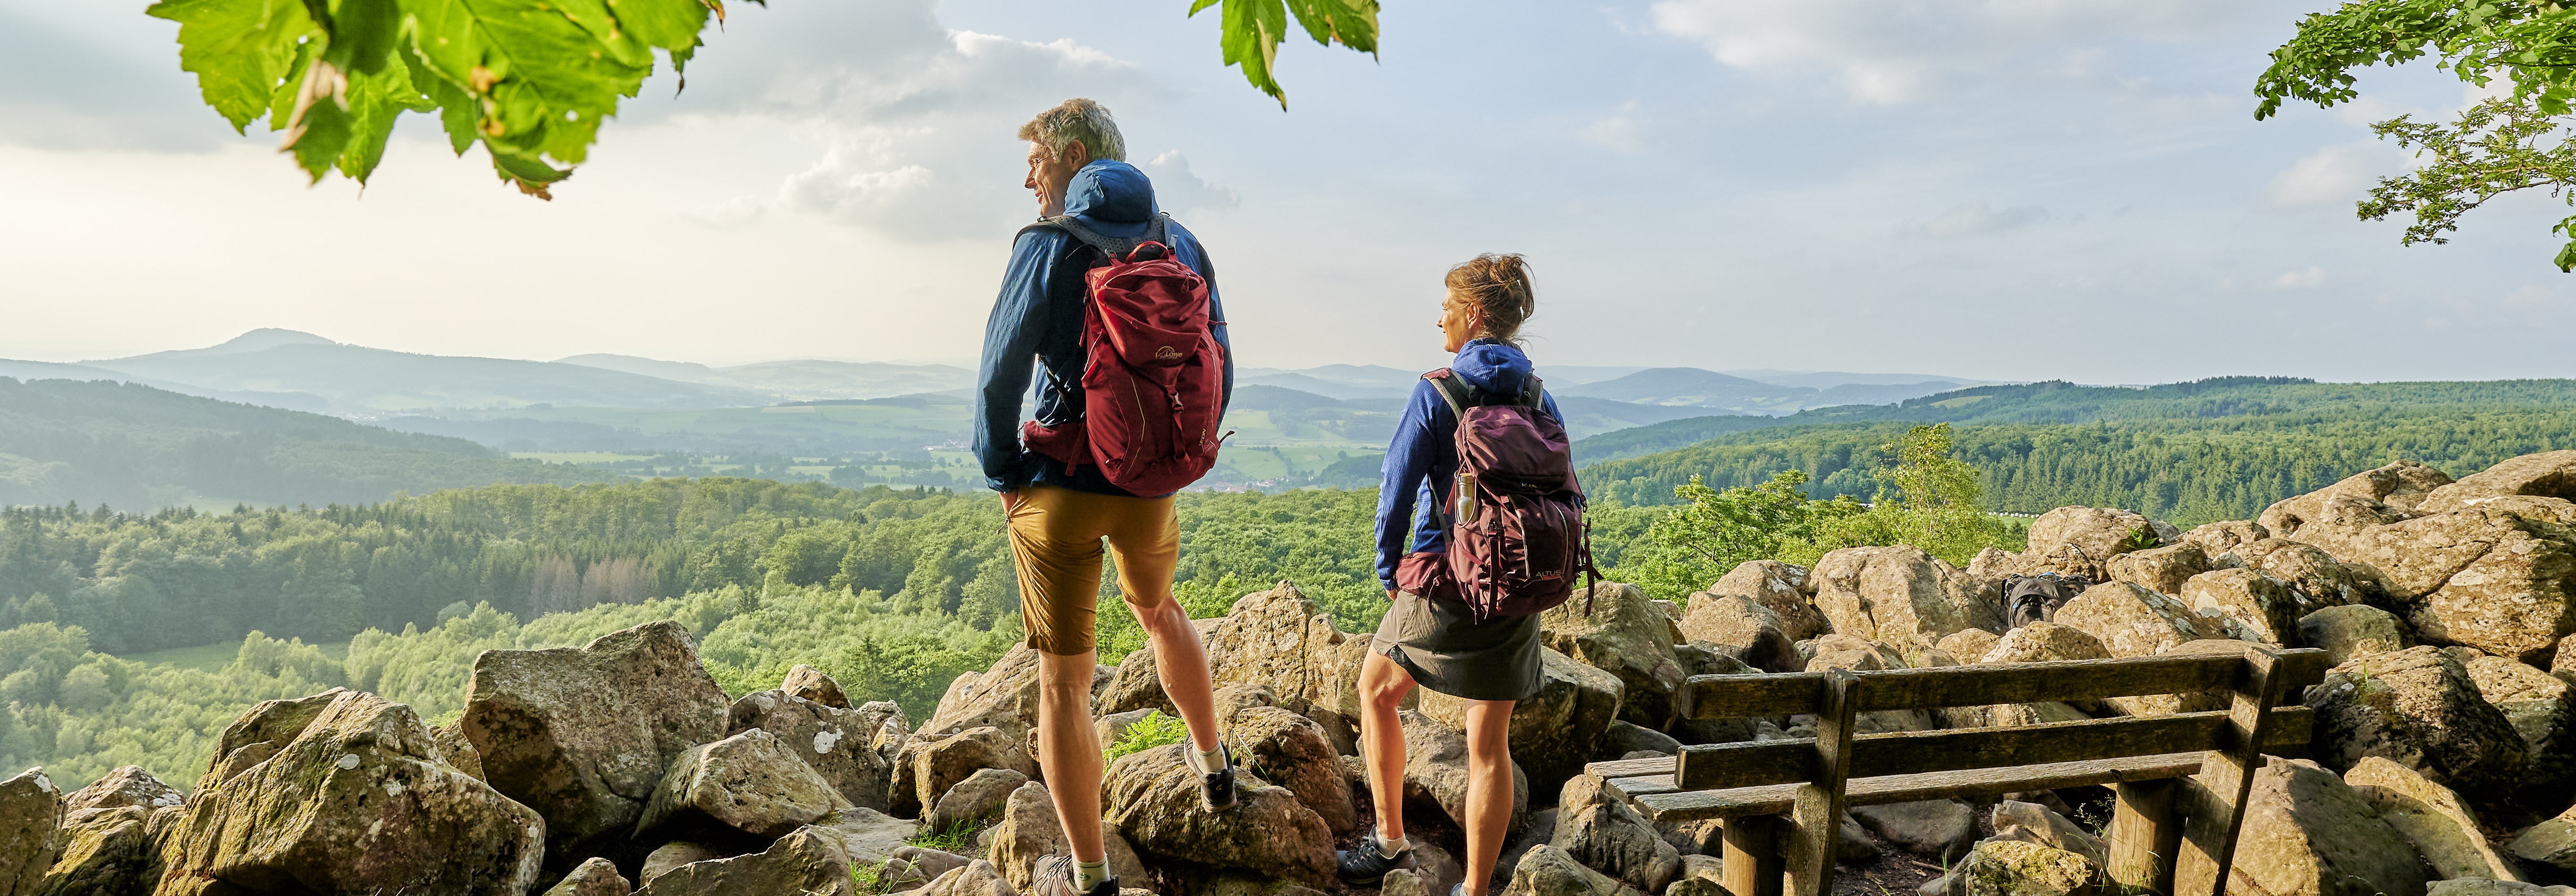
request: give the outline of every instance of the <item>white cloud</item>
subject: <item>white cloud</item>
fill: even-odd
[[[1644,124],[1636,113],[1637,103],[1633,100],[1622,104],[1616,112],[1596,120],[1578,131],[1578,135],[1586,141],[1624,152],[1638,152],[1644,145]]]
[[[1175,213],[1224,211],[1234,209],[1241,204],[1240,196],[1233,190],[1200,177],[1191,170],[1188,160],[1178,150],[1165,152],[1138,166],[1147,173],[1152,182],[1157,203],[1162,210]]]
[[[2051,214],[2042,206],[2025,206],[1997,209],[1982,201],[1958,204],[1928,221],[1909,221],[1897,228],[1899,235],[1940,238],[1984,235],[2015,229],[2048,219]]]
[[[2374,140],[2363,141],[2326,147],[2295,162],[2271,181],[2267,193],[2271,203],[2283,206],[2300,206],[2357,199],[2378,177],[2401,165],[2402,161],[2396,152]]]
[[[2322,267],[2313,265],[2303,270],[2286,271],[2275,278],[2274,285],[2282,289],[2304,289],[2316,287],[2324,282],[2325,272]]]

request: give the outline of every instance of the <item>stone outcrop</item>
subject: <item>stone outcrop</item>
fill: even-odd
[[[2332,772],[2309,761],[2268,756],[2252,782],[2228,893],[2257,892],[2282,896],[2370,896],[2421,892],[2427,880],[2413,848],[2357,793]]]
[[[2164,594],[2178,594],[2187,580],[2210,570],[2210,558],[2199,545],[2187,541],[2161,547],[2122,553],[2104,564],[2105,574],[2110,580],[2131,582]]]
[[[1026,775],[1010,769],[986,767],[948,789],[924,817],[922,824],[932,831],[945,831],[971,825],[1000,813],[1009,797],[1030,780]]]
[[[734,702],[729,713],[728,737],[759,729],[786,745],[834,787],[850,804],[882,810],[890,807],[888,792],[892,762],[875,748],[875,736],[885,720],[868,713],[804,698],[782,690],[754,692]]]
[[[1368,641],[1367,635],[1345,636],[1322,610],[1292,583],[1282,581],[1270,591],[1252,593],[1238,600],[1226,615],[1204,631],[1214,684],[1220,687],[1231,684],[1265,684],[1277,694],[1278,706],[1319,721],[1341,743],[1357,728],[1357,672]]]
[[[2276,502],[2259,515],[2256,523],[2275,536],[2313,542],[2321,534],[2310,529],[2349,529],[2384,525],[2405,519],[2434,491],[2453,482],[2447,474],[2413,461],[2401,461],[2351,476],[2322,489]]]
[[[1009,795],[1000,822],[994,829],[988,858],[1015,889],[1028,889],[1035,862],[1039,857],[1050,854],[1067,854],[1069,847],[1051,795],[1043,783],[1025,783]],[[1143,884],[1151,875],[1120,831],[1104,825],[1103,840],[1111,873],[1129,884]]]
[[[1613,674],[1575,661],[1552,649],[1542,648],[1542,685],[1538,695],[1515,704],[1508,739],[1513,758],[1528,775],[1530,786],[1552,793],[1566,780],[1579,773],[1594,754],[1601,734],[1618,714],[1624,687]],[[1424,690],[1420,698],[1420,713],[1454,731],[1465,730],[1468,702]]]
[[[1344,773],[1335,750],[1319,723],[1277,707],[1254,707],[1236,712],[1229,727],[1231,741],[1240,752],[1237,761],[1265,780],[1289,789],[1299,801],[1318,815],[1337,838],[1356,830],[1359,824],[1350,778]]]
[[[2301,642],[2306,646],[2326,650],[2330,663],[2340,665],[2365,656],[2404,650],[2415,645],[2404,622],[2386,610],[2364,605],[2348,605],[2323,608],[2302,616],[2298,622]]]
[[[688,750],[724,737],[729,701],[700,663],[692,639],[679,623],[661,620],[602,636],[581,648],[485,651],[476,660],[460,725],[478,753],[491,788],[544,816],[548,860],[568,863],[627,833],[671,764]]]
[[[1466,798],[1469,776],[1467,741],[1463,733],[1417,711],[1400,712],[1405,741],[1405,798],[1408,812],[1435,811],[1453,825],[1466,818]],[[1532,782],[1515,754],[1512,823],[1516,830],[1528,814]]]
[[[838,683],[828,675],[807,664],[795,664],[785,677],[779,690],[785,694],[837,709],[851,709],[851,704]]]
[[[1037,718],[1039,659],[1037,652],[1023,643],[1014,647],[986,671],[964,673],[954,680],[930,716],[914,730],[915,737],[938,738],[981,727],[994,727],[1012,740],[1022,740]]]
[[[545,891],[544,896],[629,896],[633,889],[618,872],[614,864],[603,858],[594,857],[586,860],[554,886]]]
[[[2182,582],[2178,591],[2169,591],[2199,614],[2219,613],[2243,623],[2269,645],[2293,647],[2302,646],[2298,626],[2302,611],[2302,604],[2295,590],[2288,583],[2251,569],[2235,568],[2197,574]]]
[[[1826,554],[1811,572],[1815,604],[1835,633],[1889,643],[1931,646],[1944,637],[1970,627],[2000,632],[2004,626],[1997,604],[1984,584],[1947,563],[1912,546],[1846,548]]]
[[[132,807],[150,810],[184,805],[186,796],[140,767],[130,765],[119,767],[89,785],[71,793],[65,799],[66,813],[90,809]]]
[[[55,839],[64,815],[64,793],[39,769],[31,769],[0,783],[0,893],[34,893],[54,863],[62,845]]]
[[[0,891],[35,896],[138,896],[152,892],[160,877],[160,864],[153,822],[157,811],[135,806],[78,809],[65,814],[55,839],[60,851],[39,885],[31,889],[24,885],[12,891],[0,886]],[[159,810],[163,831],[175,820],[178,809]]]
[[[1995,839],[1977,843],[1958,866],[1958,896],[2088,896],[2096,892],[2102,869],[2080,854],[2021,840]]]
[[[2181,541],[2199,545],[2206,557],[2214,559],[2232,552],[2239,546],[2271,537],[2269,531],[2255,521],[2223,521],[2205,524],[2182,533]]]
[[[1110,766],[1104,784],[1106,817],[1142,856],[1163,865],[1200,868],[1215,872],[1242,871],[1288,879],[1316,887],[1329,886],[1333,876],[1333,837],[1326,823],[1287,789],[1266,783],[1244,771],[1238,774],[1238,805],[1222,815],[1200,811],[1200,776],[1185,762],[1179,744],[1129,754]]]
[[[2376,756],[2364,758],[2342,777],[2347,786],[2371,806],[2394,831],[2411,843],[2437,878],[2480,877],[2501,880],[2521,880],[2517,866],[2489,844],[2482,832],[2476,815],[2452,790],[2430,782],[2413,770]]]
[[[2080,549],[2097,562],[2106,562],[2118,555],[2140,547],[2152,547],[2178,540],[2181,533],[2172,526],[2130,511],[2113,508],[2071,506],[2053,509],[2033,521],[2028,534],[2028,543],[2033,550],[2042,552],[2060,545],[2069,545]]]
[[[1623,801],[1601,791],[1602,779],[1586,774],[1566,781],[1557,802],[1558,814],[1550,844],[1584,866],[1651,893],[1661,891],[1677,876],[1680,853],[1649,823]]]
[[[733,894],[799,894],[803,896],[852,896],[851,872],[845,846],[837,833],[828,828],[810,826],[797,829],[776,840],[762,852],[687,863],[650,878],[637,893],[641,896],[729,896]]]
[[[1621,681],[1623,698],[1617,717],[1650,728],[1666,728],[1673,715],[1672,695],[1688,677],[1674,653],[1665,618],[1634,585],[1603,582],[1540,615],[1542,644],[1577,662],[1611,673]]]
[[[800,759],[795,750],[759,728],[682,753],[657,787],[636,825],[639,832],[654,832],[668,825],[687,832],[700,820],[708,820],[751,835],[775,838],[820,820],[834,811],[850,805],[829,782]]]
[[[2480,472],[2434,489],[2417,509],[2424,513],[2439,513],[2472,507],[2498,497],[2527,496],[2576,500],[2576,450],[2561,450],[2520,456],[2502,461]]]
[[[2525,862],[2548,866],[2562,873],[2576,872],[2576,808],[2571,808],[2556,816],[2519,832],[2507,847],[2513,856]]]
[[[520,896],[535,882],[544,853],[545,823],[536,812],[440,761],[429,730],[408,707],[369,694],[336,689],[304,700],[264,702],[229,728],[217,746],[217,758],[167,838],[161,896],[222,892],[225,886],[261,891],[301,889],[324,893],[405,891]]]
[[[1893,845],[1915,854],[1936,857],[1945,861],[1959,859],[1975,843],[1977,830],[1974,808],[1962,800],[1946,799],[1853,807],[1849,812],[1861,825]]]
[[[2435,647],[2419,647],[2393,653],[2370,655],[2332,668],[2320,684],[2310,689],[2306,703],[2316,711],[2312,753],[2329,768],[2348,770],[2367,755],[2389,759],[2478,802],[2502,798],[2518,785],[2526,765],[2527,747],[2500,711],[2487,703],[2460,662]]]
[[[1788,634],[1784,620],[1775,611],[1748,596],[1719,596],[1704,592],[1690,596],[1688,608],[1680,624],[1687,642],[1728,656],[1763,671],[1794,671],[1799,663],[1794,638]]]
[[[1588,867],[1566,852],[1551,845],[1542,844],[1529,851],[1512,869],[1509,883],[1500,891],[1505,896],[1630,896],[1644,893]]]
[[[1717,597],[1745,597],[1773,612],[1780,620],[1783,632],[1794,642],[1808,639],[1825,632],[1825,619],[1812,603],[1813,587],[1808,569],[1774,560],[1755,560],[1740,564],[1702,593]]]
[[[2289,583],[2301,597],[2303,611],[2364,602],[2382,587],[2376,574],[2368,568],[2343,562],[2319,547],[2283,538],[2272,538],[2240,545],[2212,562],[2216,568],[2250,568]]]
[[[2224,637],[2224,629],[2173,598],[2124,581],[2095,585],[2060,607],[2053,622],[2094,636],[2113,657],[2139,657],[2156,655],[2187,641]]]
[[[1025,737],[1013,737],[997,727],[984,726],[934,738],[915,737],[907,741],[894,765],[897,776],[890,801],[895,815],[909,817],[936,805],[938,798],[959,782],[986,768],[1004,768],[1035,779],[1040,770],[1026,747]]]

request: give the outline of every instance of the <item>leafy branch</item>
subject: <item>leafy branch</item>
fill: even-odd
[[[2419,122],[2406,115],[2373,125],[2374,134],[2412,148],[2430,163],[2403,176],[2381,178],[2357,210],[2362,219],[2381,220],[2394,213],[2409,213],[2415,218],[2403,237],[2406,244],[2449,242],[2444,234],[2456,230],[2460,216],[2505,193],[2541,188],[2576,205],[2576,145],[2565,138],[2562,120],[2543,116],[2530,106],[2500,97],[2480,102],[2464,111],[2455,125]],[[2576,215],[2559,221],[2553,231],[2571,238],[2553,261],[2564,271],[2576,269]]]
[[[1221,44],[1226,65],[1239,67],[1249,83],[1286,106],[1284,91],[1272,75],[1278,46],[1285,40],[1290,13],[1317,44],[1328,47],[1337,42],[1356,51],[1376,55],[1378,3],[1374,0],[1193,0],[1189,16],[1221,3]]]

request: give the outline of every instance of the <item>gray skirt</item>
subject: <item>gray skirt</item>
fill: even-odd
[[[1525,700],[1537,695],[1543,683],[1539,616],[1498,617],[1477,624],[1465,604],[1455,601],[1437,601],[1401,591],[1373,637],[1372,648],[1404,668],[1418,685],[1440,693],[1468,700]]]

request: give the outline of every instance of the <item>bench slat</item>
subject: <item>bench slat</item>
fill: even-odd
[[[2231,689],[2244,672],[2242,655],[2215,653],[2117,659],[1974,665],[1860,672],[1865,684],[1858,697],[1860,711],[2082,700],[2110,697],[2211,691]],[[1702,719],[1776,716],[1815,713],[1822,702],[1823,674],[1817,673],[1691,676],[1680,697],[1685,716]],[[2293,698],[2299,689],[2320,680],[2325,667],[2323,650],[2304,649],[2279,651]]]
[[[2231,724],[2226,710],[2153,717],[2122,717],[2036,725],[1872,734],[1854,739],[1850,776],[1855,779],[1944,771],[2112,759],[2126,756],[2188,752],[2222,748],[2221,737]],[[1684,747],[1674,766],[1680,790],[1712,790],[1808,781],[1815,754],[1811,738]],[[2313,715],[2305,706],[2276,709],[2267,746],[2301,746],[2307,744]]]
[[[1846,805],[1856,806],[1995,795],[2006,793],[2184,777],[2197,773],[2206,752],[2189,752],[2004,768],[1936,772],[1852,780],[1846,795]],[[1640,792],[1629,801],[1641,814],[1660,823],[1787,813],[1792,808],[1798,784],[1779,784],[1723,790]]]

